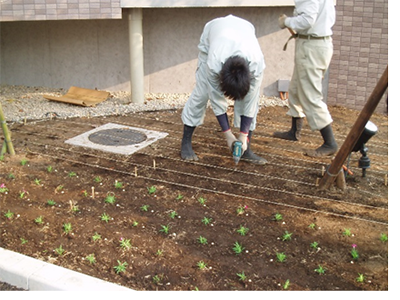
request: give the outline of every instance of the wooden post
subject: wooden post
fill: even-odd
[[[1,127],[2,127],[5,139],[5,141],[3,147],[4,149],[4,145],[10,155],[15,155],[15,153],[13,145],[11,141],[11,135],[9,131],[8,130],[7,126],[3,112],[2,107],[0,102],[0,117]],[[2,149],[2,152],[6,152]]]
[[[320,180],[319,185],[319,189],[326,189],[330,187],[333,182],[335,182],[336,178],[340,171],[345,161],[352,151],[352,150],[360,137],[364,129],[366,124],[372,115],[378,104],[385,92],[388,86],[388,65],[385,70],[373,91],[363,109],[360,113],[356,121],[341,147],[338,152],[335,158],[332,162],[330,166],[325,173],[324,177]]]

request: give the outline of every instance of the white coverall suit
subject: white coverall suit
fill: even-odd
[[[322,80],[325,73],[329,66],[333,54],[332,33],[332,28],[335,22],[336,15],[333,0],[295,0],[295,5],[294,16],[286,18],[285,25],[298,33],[300,37],[296,38],[295,53],[295,65],[289,88],[289,108],[288,115],[297,118],[301,118],[306,117],[309,125],[312,130],[320,130],[333,122],[326,104],[323,100],[322,85]]]
[[[199,51],[198,60],[198,66],[196,72],[196,84],[193,91],[185,105],[181,117],[184,124],[192,127],[196,127],[203,124],[208,100],[210,100],[213,111],[216,116],[222,115],[227,112],[228,104],[219,86],[219,76],[222,66],[229,57],[239,55],[248,61],[250,71],[254,77],[251,81],[251,86],[249,91],[243,100],[235,101],[234,108],[234,127],[240,127],[240,116],[244,116],[253,118],[250,128],[250,132],[254,130],[256,126],[256,117],[259,107],[259,102],[260,88],[263,76],[263,71],[265,67],[264,57],[255,35],[255,29],[252,24],[245,20],[229,14],[228,16],[215,19],[206,24],[202,33],[198,47]]]

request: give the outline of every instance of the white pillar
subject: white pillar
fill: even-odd
[[[130,8],[129,11],[129,36],[130,58],[131,89],[131,101],[135,103],[144,103],[144,70],[143,47],[142,17],[142,8]]]

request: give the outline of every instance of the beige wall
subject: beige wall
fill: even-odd
[[[121,20],[80,20],[17,22],[1,22],[1,68],[0,83],[69,88],[73,85],[88,88],[130,91],[129,65],[128,24],[125,11]],[[282,48],[289,36],[288,30],[280,30],[276,21],[280,13],[292,14],[292,8],[263,7],[265,8],[192,8],[166,9],[143,9],[144,62],[145,80],[145,92],[185,93],[191,91],[195,82],[194,74],[197,62],[197,46],[204,24],[211,19],[231,13],[247,19],[255,25],[258,38],[265,56],[267,66],[262,87],[264,95],[278,95],[277,86],[277,79],[290,79],[293,66],[293,50],[294,42],[290,44],[287,51],[283,53]]]

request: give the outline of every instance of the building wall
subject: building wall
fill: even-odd
[[[388,0],[337,0],[337,21],[334,27],[334,54],[330,68],[329,81],[328,104],[343,106],[361,111],[385,69],[388,64]],[[381,112],[386,112],[387,107],[386,102],[386,96],[383,97],[376,111]]]

